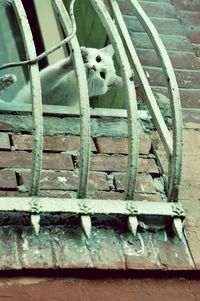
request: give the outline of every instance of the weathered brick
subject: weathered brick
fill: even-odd
[[[157,18],[151,17],[150,19],[160,34],[180,35],[186,36],[185,35],[185,33],[183,27],[178,19],[172,18],[167,22],[163,22],[163,19],[161,18]],[[126,24],[129,31],[138,32],[145,32],[145,30],[141,24],[137,19],[136,17],[130,16],[124,16],[124,19]]]
[[[172,2],[176,7],[179,10],[192,11],[196,12],[200,12],[200,4],[198,0],[191,0],[187,1],[179,0],[172,0]]]
[[[101,171],[127,171],[128,161],[128,156],[118,155],[111,155],[113,156],[105,155],[95,155],[91,156],[90,166],[90,170]],[[154,159],[139,158],[138,171],[139,172],[155,173],[157,174],[159,173]],[[76,163],[78,167],[78,157],[76,157]]]
[[[199,29],[193,30],[187,30],[187,35],[191,42],[191,43],[198,44],[199,44],[200,40],[200,26]]]
[[[154,242],[155,248],[158,250],[159,254],[160,263],[164,270],[190,270],[194,268],[193,265],[191,258],[189,254],[187,245],[185,244],[181,241],[177,239],[171,239],[166,241],[155,239]]]
[[[42,172],[40,184],[40,188],[42,189],[63,190],[75,190],[77,189],[78,181],[78,172],[68,171],[64,171],[66,172]],[[89,177],[88,189],[91,190],[109,190],[108,184],[106,180],[106,174],[102,172],[90,172]],[[27,188],[29,185],[30,177],[30,173],[22,173],[22,179],[23,183]]]
[[[180,49],[184,49],[184,51],[191,52],[193,51],[191,44],[188,38],[184,35],[185,36],[176,35],[164,34],[160,34],[160,36],[165,46],[168,51],[180,51]],[[138,50],[139,53],[140,49],[154,49],[154,48],[147,34],[142,32],[134,32],[130,31],[130,36],[135,46]]]
[[[162,17],[173,18],[176,16],[174,7],[168,3],[163,3],[162,1],[162,5],[158,2],[159,3],[153,2],[149,2],[151,1],[146,2],[144,1],[140,1],[140,4],[145,11],[148,12],[148,16],[151,17]],[[124,15],[133,15],[133,11],[132,7],[129,3],[128,1],[119,1],[120,7],[123,14]]]
[[[11,152],[2,151],[0,154],[1,154],[0,167],[3,168],[7,167],[14,168],[31,168],[32,166],[32,154],[28,152],[23,151],[19,151]],[[71,156],[66,154],[47,153],[43,153],[43,169],[66,169],[73,170],[74,168]]]
[[[200,24],[200,12],[194,11],[196,12],[192,11],[180,11],[179,14],[181,17],[181,21],[186,27],[187,29],[187,27],[191,29],[195,26]]]
[[[43,146],[44,151],[54,151],[58,152],[65,151],[79,151],[80,149],[80,137],[78,136],[44,136],[44,148]],[[12,136],[14,147],[18,150],[32,150],[32,136],[30,135],[14,135]],[[91,150],[96,152],[96,148],[92,139],[91,140]]]
[[[200,247],[200,238],[199,240],[200,234],[200,227],[194,226],[193,227],[189,226],[190,227],[186,227],[187,239],[189,247],[195,266],[196,269],[200,270],[200,251],[199,253]]]
[[[0,170],[0,188],[3,189],[16,189],[17,187],[16,175],[15,172],[11,171],[4,170]]]
[[[189,108],[199,108],[200,98],[200,89],[187,89],[181,88],[183,89],[179,89],[181,102],[182,107]],[[167,88],[156,86],[158,87],[153,87],[153,90],[156,96],[156,98],[160,99],[162,96],[163,95],[169,98]],[[192,113],[195,114],[195,112]]]
[[[120,192],[113,191],[109,192],[103,191],[101,192],[90,192],[88,193],[88,197],[92,199],[100,199],[98,200],[104,199],[109,201],[110,200],[124,200],[124,193]],[[149,194],[135,193],[134,197],[132,198],[136,201],[150,201],[161,202],[162,200],[160,195],[158,194]]]
[[[9,123],[5,122],[0,122],[0,131],[11,131],[15,132],[16,130],[16,128]]]
[[[4,270],[17,269],[21,268],[21,265],[19,261],[18,254],[18,250],[16,240],[16,236],[15,232],[13,228],[9,226],[6,226],[2,227],[1,225],[0,230],[0,270]]]
[[[16,190],[9,190],[11,191],[7,190],[2,191],[4,190],[0,191],[0,197],[26,197],[30,195],[26,192],[20,192]]]
[[[97,228],[93,230],[91,244],[89,241],[88,245],[93,263],[95,268],[104,269],[126,269],[124,256],[122,252],[118,235],[113,229],[109,229]]]
[[[128,154],[128,138],[122,138],[104,137],[99,137],[94,140],[96,140],[96,144],[98,148],[98,151],[103,154]],[[151,142],[148,136],[144,136],[146,137],[141,137],[140,140],[139,150],[140,154],[149,154],[150,149],[151,145]]]
[[[139,201],[144,201],[157,202],[161,202],[163,201],[161,195],[159,193],[153,194],[147,194],[139,193],[135,193],[134,198],[134,200]]]
[[[167,176],[168,172],[168,161],[166,153],[164,149],[164,147],[160,139],[157,131],[156,131],[152,133],[151,138],[152,143],[152,147],[157,159],[157,161],[159,165],[162,169],[162,170]]]
[[[176,69],[175,72],[176,77],[178,85],[181,88],[195,89],[199,89],[199,81],[200,71],[197,71]],[[163,74],[162,70],[159,68],[145,67],[145,70],[150,84],[154,86],[166,86],[166,81]]]
[[[29,268],[33,269],[42,268],[42,269],[46,268],[54,268],[56,264],[54,260],[54,256],[52,248],[52,237],[50,232],[48,229],[42,228],[40,230],[39,235],[36,235],[32,227],[23,227],[19,233],[17,240],[18,245],[18,249],[19,259],[21,263],[23,268]]]
[[[94,267],[94,263],[92,261],[90,253],[88,246],[83,238],[83,234],[79,226],[75,230],[74,228],[58,227],[51,230],[52,238],[53,236],[52,242],[56,264],[57,267],[64,268],[89,268]]]
[[[0,149],[10,149],[10,146],[9,135],[6,133],[1,132],[0,135]]]
[[[151,176],[146,174],[138,174],[136,181],[136,192],[149,193],[154,193],[156,192],[155,188],[153,184],[153,181]],[[116,188],[119,191],[124,191],[127,179],[127,177],[126,173],[115,173],[114,176]]]
[[[122,247],[122,251],[126,260],[126,265],[127,269],[134,269],[147,270],[154,269],[152,270],[158,269],[160,268],[160,264],[158,254],[152,242],[153,236],[153,234],[149,233],[141,233],[134,238],[132,237],[130,233],[126,233],[120,234],[120,240]]]
[[[179,69],[186,69],[199,70],[200,66],[200,64],[196,56],[191,52],[168,51],[168,54],[172,63],[173,67]],[[161,66],[160,62],[154,50],[148,49],[140,49],[138,52],[138,56],[142,65],[146,66],[150,66],[159,67]]]

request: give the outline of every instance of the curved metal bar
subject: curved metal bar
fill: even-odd
[[[38,65],[36,64],[30,66],[30,81],[32,97],[33,101],[32,105],[33,127],[33,140],[32,163],[32,173],[31,180],[30,195],[37,196],[39,192],[40,178],[42,163],[43,138],[43,125],[42,108],[41,89],[39,72]],[[15,11],[21,31],[25,47],[27,57],[31,60],[35,58],[36,56],[35,48],[32,35],[26,14],[22,4],[21,0],[13,0],[13,7]]]
[[[168,89],[170,97],[170,101],[172,117],[173,137],[173,151],[171,159],[170,157],[169,180],[169,190],[168,192],[170,201],[177,201],[178,197],[178,193],[180,184],[181,171],[182,159],[182,118],[180,97],[177,83],[175,74],[170,60],[164,45],[155,27],[139,4],[137,0],[129,0],[132,5],[134,6],[136,14],[139,20],[143,26],[147,33],[149,37],[160,60],[163,71],[168,85]]]
[[[131,64],[134,69],[135,73],[136,73],[141,86],[150,111],[154,122],[157,128],[162,141],[165,148],[166,154],[167,152],[168,157],[171,157],[173,149],[172,140],[171,136],[158,106],[155,98],[148,81],[133,44],[122,16],[120,9],[116,0],[110,0],[111,5],[114,15],[117,26],[120,33],[124,41],[128,51],[130,60],[131,60]]]
[[[103,24],[109,37],[121,66],[121,72],[124,84],[126,94],[127,104],[128,127],[129,145],[129,160],[127,177],[127,181],[125,195],[125,199],[133,199],[137,172],[137,168],[139,148],[138,128],[137,123],[137,109],[135,89],[133,84],[132,77],[133,73],[130,66],[123,44],[116,27],[108,12],[103,0],[90,0],[91,3]]]
[[[85,72],[85,68],[83,62],[79,44],[76,35],[69,43],[73,51],[72,52],[78,82],[80,102],[80,125],[81,141],[80,156],[79,179],[77,197],[80,198],[85,198],[87,194],[87,189],[89,169],[90,157],[90,111],[88,91],[87,81]],[[63,0],[51,0],[58,15],[64,31],[67,36],[70,31],[71,33],[71,28],[72,24],[66,9],[62,1]]]

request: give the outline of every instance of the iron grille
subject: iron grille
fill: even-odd
[[[127,215],[129,229],[134,236],[137,232],[138,220],[141,216],[159,216],[172,218],[175,232],[181,239],[182,235],[182,222],[184,218],[184,211],[178,200],[180,182],[182,149],[182,123],[180,99],[178,88],[173,68],[164,46],[154,26],[139,4],[137,0],[128,0],[134,9],[139,20],[152,42],[160,61],[168,86],[172,116],[172,137],[167,127],[156,101],[124,22],[117,0],[109,0],[106,6],[103,0],[89,0],[102,23],[114,48],[121,70],[127,102],[128,148],[128,165],[126,187],[123,201],[116,202],[104,200],[99,201],[87,199],[87,188],[90,159],[90,109],[86,76],[78,40],[76,36],[76,21],[73,13],[75,0],[71,0],[69,12],[65,8],[62,0],[52,0],[53,7],[64,32],[67,37],[57,46],[37,57],[28,20],[21,0],[13,0],[12,3],[22,34],[28,60],[24,62],[7,64],[0,66],[0,70],[13,66],[30,65],[30,77],[32,96],[33,140],[33,159],[30,195],[22,203],[20,198],[5,198],[0,198],[0,211],[7,211],[30,212],[31,220],[36,233],[39,233],[40,213],[45,212],[67,212],[80,215],[81,226],[84,233],[89,237],[92,229],[91,216],[101,214]],[[81,142],[79,176],[77,200],[45,198],[39,197],[43,144],[43,127],[42,104],[38,62],[41,58],[67,43],[69,44],[78,81],[80,101],[80,116]],[[168,202],[164,203],[144,202],[131,201],[134,194],[137,170],[139,141],[137,123],[137,106],[135,89],[133,83],[133,70],[138,78],[149,109],[165,149],[168,162]],[[112,19],[110,14],[109,9],[112,13]]]

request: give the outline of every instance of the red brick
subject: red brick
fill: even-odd
[[[75,190],[77,189],[78,181],[78,172],[68,171],[64,171],[66,172],[42,172],[40,187],[42,189],[63,190]],[[91,190],[109,190],[108,184],[106,180],[106,174],[102,172],[90,172],[89,177],[88,189]],[[29,185],[30,177],[30,173],[22,173],[22,180],[25,186],[28,187]]]
[[[91,170],[102,171],[127,171],[128,160],[128,156],[112,155],[113,156],[105,155],[92,155],[91,158],[90,168]],[[138,172],[156,173],[157,174],[158,173],[158,169],[154,160],[154,159],[139,158],[139,161]],[[78,167],[78,157],[76,157],[77,165]]]
[[[0,188],[3,189],[17,189],[17,185],[16,176],[15,172],[11,171],[4,170],[0,170]]]
[[[0,133],[0,149],[8,149],[8,150],[10,149],[10,145],[9,136],[7,133]]]
[[[1,157],[0,164],[0,168],[10,167],[11,168],[31,168],[32,166],[32,154],[28,152],[22,151],[9,152],[3,151],[0,153]],[[71,156],[64,154],[43,153],[43,169],[67,169],[72,170],[74,169],[73,164],[71,157]]]
[[[149,193],[156,193],[155,187],[154,187],[152,178],[150,175],[144,174],[138,174],[136,181],[136,192]],[[127,177],[126,173],[115,173],[114,176],[116,187],[117,190],[120,191],[124,191],[127,179]]]
[[[94,140],[96,140],[96,144],[98,148],[98,151],[103,154],[128,154],[128,138],[122,138],[104,137],[99,137]],[[139,150],[140,154],[149,154],[150,149],[151,145],[151,142],[148,136],[144,137],[141,137],[140,140]]]
[[[44,148],[42,148],[46,151],[55,151],[59,152],[64,151],[79,151],[80,149],[80,137],[78,136],[44,136]],[[14,147],[18,150],[32,150],[32,136],[30,135],[14,135],[12,136]],[[91,150],[96,152],[96,148],[92,139],[91,140]]]

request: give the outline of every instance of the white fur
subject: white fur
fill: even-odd
[[[74,70],[68,69],[66,65],[68,59],[64,59],[54,64],[47,67],[40,72],[42,95],[43,104],[68,105],[76,106],[79,104],[78,87]],[[122,81],[120,77],[116,75],[116,73],[112,57],[114,53],[113,47],[109,45],[104,48],[100,49],[81,47],[87,78],[89,95],[91,97],[105,94],[110,89],[122,86]],[[13,102],[22,103],[31,103],[32,99],[31,97],[29,84],[28,82],[17,94]],[[102,78],[102,74],[105,74],[105,78]]]

